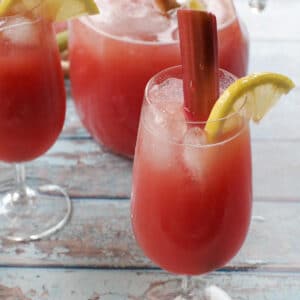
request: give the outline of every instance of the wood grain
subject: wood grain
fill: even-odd
[[[102,150],[94,141],[89,139],[79,140],[59,140],[51,150],[46,155],[27,165],[28,176],[36,176],[50,180],[60,185],[66,189],[71,197],[76,198],[129,198],[131,190],[131,181],[132,161],[113,155]],[[266,198],[299,199],[299,193],[300,185],[299,181],[300,169],[300,140],[289,140],[285,141],[271,140],[259,140],[252,140],[253,174],[253,186],[255,198],[268,197]],[[0,167],[0,179],[3,178],[13,177],[13,173],[10,166],[1,164]]]
[[[132,234],[130,222],[129,201],[123,200],[89,200],[85,199],[73,201],[74,209],[71,221],[62,231],[48,239],[35,242],[18,244],[0,239],[0,266],[70,266],[99,268],[137,268],[156,267],[143,254],[137,245]],[[254,205],[254,216],[246,242],[238,255],[227,265],[226,269],[231,270],[238,268],[245,270],[257,269],[262,270],[281,270],[300,271],[300,241],[297,237],[300,220],[300,202],[256,201]]]
[[[154,288],[157,294],[159,290],[158,285],[162,283],[176,286],[180,285],[180,280],[177,276],[173,276],[159,271],[152,271],[142,270],[138,271],[120,270],[116,271],[110,270],[58,269],[0,269],[0,300],[64,300],[68,299],[77,300],[153,300],[153,293],[149,290]],[[285,273],[235,272],[231,273],[216,272],[202,277],[194,277],[192,280],[202,289],[210,285],[217,285],[226,291],[234,300],[295,300],[299,299],[300,291],[300,275],[293,273]]]
[[[111,154],[98,145],[80,123],[72,100],[70,82],[66,81],[68,96],[67,119],[62,133],[59,139],[48,153],[28,165],[28,175],[47,178],[65,187],[72,198],[73,212],[70,222],[63,230],[47,239],[35,242],[17,244],[0,239],[0,300],[137,300],[152,299],[149,289],[161,281],[168,280],[172,282],[178,278],[160,271],[141,251],[135,241],[131,229],[129,216],[132,161]],[[300,211],[300,117],[300,21],[299,17],[300,5],[299,0],[269,0],[267,10],[262,14],[257,15],[250,12],[246,0],[234,0],[240,15],[248,27],[250,38],[250,72],[265,71],[276,71],[290,76],[297,83],[297,88],[280,102],[259,125],[251,125],[252,133],[254,205],[253,219],[247,239],[239,254],[222,270],[203,277],[202,285],[215,284],[223,288],[236,300],[300,300],[300,241],[299,237]],[[5,164],[0,164],[0,180],[13,176],[13,168]]]

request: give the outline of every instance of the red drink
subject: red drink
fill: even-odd
[[[53,24],[55,32],[58,33],[64,31],[66,31],[68,27],[67,22],[68,21],[65,21],[61,22],[57,22]]]
[[[31,177],[26,180],[26,172],[23,162],[35,159],[44,153],[53,145],[62,129],[65,117],[66,101],[63,75],[53,27],[51,23],[41,17],[42,7],[38,5],[32,9],[13,16],[0,17],[0,141],[0,161],[15,164],[15,178],[4,178],[0,183],[1,187],[0,198],[0,236],[11,241],[29,241],[43,238],[57,231],[65,225],[71,214],[71,202],[66,192],[60,187],[43,178]]]
[[[0,128],[0,160],[7,162],[21,162],[31,160],[41,155],[53,145],[62,128],[65,115],[65,94],[63,78],[58,51],[51,23],[41,20],[32,21],[24,16],[2,18],[0,26]]]
[[[168,19],[155,10],[150,0],[128,1],[118,0],[112,2],[99,1],[102,8],[100,16],[83,18],[79,20],[72,21],[70,31],[70,55],[71,67],[70,72],[73,94],[78,112],[82,122],[96,140],[116,153],[128,156],[133,156],[144,89],[147,82],[154,74],[167,67],[180,64],[180,56],[178,42],[176,14]],[[216,13],[219,21],[220,65],[238,76],[244,75],[247,71],[248,59],[248,43],[247,36],[241,28],[240,23],[236,16],[231,0],[223,1],[208,1],[208,9]]]
[[[171,68],[154,77],[147,86],[146,93],[140,124],[134,162],[132,200],[132,223],[136,239],[146,255],[161,267],[171,272],[185,274],[202,274],[223,266],[236,254],[245,239],[250,221],[252,197],[251,170],[251,154],[248,121],[238,114],[232,115],[225,120],[226,131],[213,143],[208,143],[203,127],[206,123],[190,124],[185,121],[183,110],[182,80],[173,78],[180,78],[180,68]],[[169,75],[172,79],[167,79]]]

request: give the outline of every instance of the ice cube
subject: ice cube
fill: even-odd
[[[178,25],[177,14],[177,9],[174,9],[169,12],[168,22],[168,26],[162,27],[160,32],[157,32],[157,40],[160,41],[164,42],[169,41],[178,41],[179,37]]]
[[[222,70],[219,74],[220,76],[220,94],[222,94],[226,89],[229,86],[234,82],[236,81],[236,78],[231,74],[226,71]]]
[[[151,158],[153,164],[157,165],[157,168],[163,169],[168,168],[178,161],[178,158],[181,154],[182,148],[180,144],[182,143],[183,137],[186,131],[186,123],[183,115],[181,112],[181,120],[175,119],[179,117],[173,104],[175,103],[156,103],[144,106],[141,119],[141,125],[142,131],[141,136],[143,151],[147,153],[147,157]],[[165,104],[169,105],[168,109],[172,111],[174,115],[170,114],[167,110]],[[177,103],[177,112],[183,107]]]
[[[206,162],[206,158],[207,147],[204,146],[207,144],[207,137],[205,131],[200,128],[195,126],[188,129],[184,137],[184,143],[183,158],[186,168],[190,171],[192,176],[196,179],[198,179],[204,176],[204,163],[206,166],[207,160]]]
[[[169,140],[170,142],[181,143],[186,132],[187,126],[184,115],[182,105],[178,103],[174,102],[168,102],[164,103],[155,103],[148,106],[146,117],[146,122],[150,129],[160,136],[161,139]]]
[[[127,17],[132,18],[146,18],[149,13],[149,11],[151,7],[149,4],[149,1],[132,1],[130,2],[122,0],[121,2],[122,4],[120,7],[120,15],[124,15],[124,11],[126,13]]]
[[[183,107],[183,102],[182,81],[178,79],[174,78],[169,78],[160,84],[154,85],[149,92],[149,107],[151,118],[156,122],[152,124],[155,126],[159,125],[160,129],[156,128],[156,131],[158,131],[162,137],[172,140],[174,142],[181,143],[187,128]]]
[[[139,136],[137,146],[137,151],[141,151],[151,162],[152,166],[158,166],[155,168],[163,169],[168,168],[172,162],[173,151],[172,146],[162,134],[161,130],[164,130],[165,123],[164,122],[163,116],[154,106],[150,106],[143,109],[140,125]],[[142,150],[138,150],[140,148]]]
[[[111,23],[117,24],[121,23],[126,27],[121,29],[122,30],[126,29],[127,25],[126,23],[131,21],[133,19],[139,18],[143,20],[145,25],[145,18],[149,10],[149,3],[143,3],[143,1],[135,2],[137,1],[132,1],[116,0],[112,1],[102,0],[97,1],[99,7],[101,7],[101,14],[96,18],[92,17],[96,20],[102,21],[105,20]],[[138,28],[135,29],[138,30]]]
[[[9,19],[6,23],[6,27],[3,32],[3,37],[7,39],[10,43],[21,46],[37,46],[39,43],[38,33],[38,29],[36,25],[32,23],[33,22],[29,19],[24,17],[18,17],[14,18],[9,18]]]
[[[146,140],[149,155],[154,157],[155,161],[163,167],[174,163],[176,156],[182,147],[178,144],[182,144],[183,138],[187,130],[187,126],[184,114],[182,102],[182,96],[178,96],[180,91],[182,94],[181,81],[177,79],[172,80],[167,80],[161,84],[153,86],[149,92],[149,102],[144,105],[141,120],[141,122],[146,129],[144,135],[149,137]]]
[[[161,83],[153,86],[149,94],[150,101],[153,103],[164,102],[174,102],[183,104],[183,93],[182,80],[175,78],[169,78],[167,79]]]
[[[215,14],[217,19],[218,29],[220,26],[220,28],[224,27],[226,23],[230,20],[232,20],[235,16],[235,11],[231,1],[204,1],[206,5],[206,10],[211,12]]]
[[[0,20],[0,30],[2,26],[3,27],[6,25],[7,21],[8,20],[4,18]]]
[[[184,143],[185,145],[200,146],[207,144],[207,138],[206,134],[204,130],[197,126],[196,126],[189,128],[186,133],[184,139]]]
[[[174,24],[154,8],[150,0],[139,0],[137,1],[133,0],[129,1],[119,0],[110,1],[104,0],[96,0],[100,8],[101,6],[101,13],[98,18],[92,17],[95,25],[112,34],[121,37],[135,40],[156,41],[160,38],[158,36],[160,32],[167,31],[171,24]]]

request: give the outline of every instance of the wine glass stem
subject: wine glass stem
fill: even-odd
[[[26,183],[25,185],[26,177],[26,173],[24,164],[20,163],[16,163],[18,164],[15,164],[16,178],[16,189],[20,195],[26,196]]]
[[[191,293],[190,288],[191,280],[191,276],[187,275],[186,275],[182,277],[181,286],[182,291],[184,296],[187,297],[191,296],[190,293]]]

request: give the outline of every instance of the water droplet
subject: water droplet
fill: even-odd
[[[267,0],[249,0],[249,7],[255,12],[261,12],[265,9],[267,2]]]

